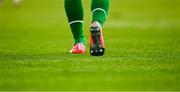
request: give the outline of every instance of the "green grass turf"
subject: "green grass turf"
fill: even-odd
[[[0,7],[0,90],[180,90],[180,11],[180,0],[111,0],[111,5],[109,17],[104,27],[104,34],[106,45],[106,52],[104,56],[100,57],[93,57],[89,55],[89,44],[87,44],[87,53],[84,55],[72,55],[68,53],[73,44],[72,37],[66,18],[63,6],[63,0],[24,0],[21,7],[14,7],[10,0],[5,0],[5,4]],[[83,1],[85,9],[85,25],[84,30],[86,35],[87,43],[89,43],[90,8],[90,0]]]

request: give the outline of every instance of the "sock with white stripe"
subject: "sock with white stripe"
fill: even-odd
[[[85,39],[83,31],[83,20],[84,14],[82,4],[82,0],[65,0],[65,9],[66,13],[71,29],[74,39],[74,45],[80,42],[84,44],[85,46],[86,41],[85,43]]]
[[[108,14],[109,6],[109,0],[92,0],[91,6],[92,16],[92,23],[94,21],[98,21],[101,25],[102,26],[106,20]]]

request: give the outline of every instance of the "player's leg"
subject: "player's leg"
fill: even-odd
[[[102,27],[107,18],[109,7],[109,0],[92,0],[91,10],[92,12],[92,22],[90,30],[91,31],[90,40],[90,51],[91,55],[95,56],[99,56],[104,54],[105,50],[104,39],[103,41]]]
[[[92,14],[92,21],[98,21],[101,25],[102,26],[106,20],[108,14],[109,8],[109,0],[92,0],[91,8]]]
[[[74,38],[74,46],[72,50],[69,52],[77,54],[81,53],[84,53],[85,51],[85,39],[83,31],[83,18],[84,14],[83,12],[82,1],[80,0],[65,0],[65,9],[69,24]]]

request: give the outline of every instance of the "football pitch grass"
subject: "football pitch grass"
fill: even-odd
[[[0,7],[0,90],[180,90],[180,11],[180,0],[111,0],[110,14],[103,30],[106,44],[106,51],[104,56],[100,57],[92,57],[89,53],[89,29],[91,13],[90,12],[90,0],[83,1],[85,16],[84,32],[85,32],[87,43],[87,51],[85,55],[73,55],[68,53],[73,46],[72,37],[66,18],[63,6],[63,0],[24,0],[20,7],[14,7],[10,0],[5,0],[5,4]]]

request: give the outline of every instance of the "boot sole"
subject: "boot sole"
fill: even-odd
[[[99,28],[91,28],[91,31],[90,29],[92,37],[94,41],[94,43],[92,47],[90,47],[90,54],[93,56],[102,56],[104,54],[105,50],[105,48],[102,48],[102,46],[100,42],[100,38],[101,32]]]

